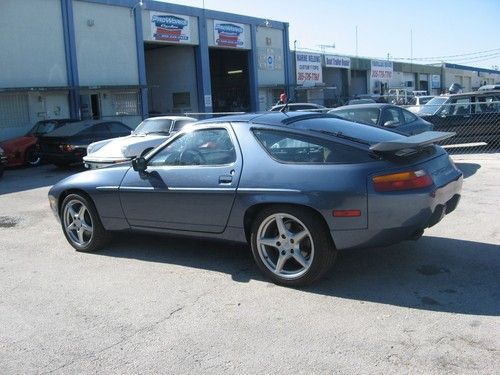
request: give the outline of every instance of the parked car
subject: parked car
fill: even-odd
[[[432,130],[432,124],[420,118],[414,114],[396,105],[375,103],[377,104],[369,104],[345,106],[328,111],[347,120],[364,124],[384,127],[396,130],[405,134],[410,135]]]
[[[478,91],[487,91],[496,90],[500,90],[500,83],[496,84],[492,84],[484,85],[478,88]]]
[[[18,166],[27,165],[36,166],[42,162],[38,149],[38,137],[39,137],[64,125],[69,123],[79,121],[74,119],[52,119],[48,120],[43,120],[39,121],[23,136],[0,142],[0,144],[6,152],[8,166]]]
[[[393,88],[388,90],[386,95],[385,95],[387,104],[388,103],[398,105],[407,105],[411,99],[415,96],[413,92],[409,90],[405,89],[397,88]]]
[[[101,140],[123,136],[130,135],[131,129],[123,123],[116,121],[88,120],[65,125],[39,138],[40,152],[43,159],[47,162],[62,167],[83,163],[83,158],[86,154],[86,150],[89,144]]]
[[[496,145],[500,145],[500,130],[498,124],[500,124],[500,90],[493,90],[491,91],[479,91],[436,97],[423,106],[419,112],[420,116],[433,124],[436,130],[449,131],[455,132],[456,136],[447,140],[442,144],[452,144],[483,143]]]
[[[5,153],[3,149],[0,146],[0,177],[2,176],[4,172],[4,168],[7,162],[7,158]]]
[[[368,98],[364,99],[352,99],[348,101],[347,105],[362,104],[376,103],[377,102],[373,99]]]
[[[255,261],[264,274],[276,283],[291,286],[301,286],[318,280],[333,264],[338,250],[389,245],[421,236],[424,229],[434,225],[456,208],[460,198],[462,175],[442,148],[432,143],[451,135],[443,132],[430,132],[409,137],[380,128],[346,121],[328,114],[291,112],[285,113],[246,114],[206,120],[189,129],[176,134],[144,157],[99,170],[91,170],[72,175],[53,186],[48,195],[51,208],[60,221],[65,238],[77,251],[96,251],[106,246],[111,231],[131,230],[214,238],[250,243]]]
[[[429,96],[427,91],[425,90],[413,90],[412,92],[414,96]]]
[[[409,100],[408,103],[408,107],[404,107],[411,112],[417,114],[421,107],[427,103],[434,98],[436,97],[434,96],[415,96]]]
[[[87,156],[83,157],[85,166],[89,168],[98,168],[111,165],[115,163],[123,162],[131,160],[135,157],[146,153],[163,142],[170,136],[181,130],[186,125],[196,122],[198,120],[192,117],[176,116],[163,116],[146,119],[137,126],[130,136],[109,139],[92,143],[87,147]]]
[[[462,93],[463,91],[463,86],[460,84],[456,83],[452,83],[449,88],[448,91],[449,94],[453,94]]]
[[[274,106],[269,110],[272,111],[282,111],[285,106],[286,106],[285,110],[283,110],[287,112],[292,111],[305,111],[326,112],[327,108],[321,105],[313,103],[288,103],[286,104],[279,104]]]

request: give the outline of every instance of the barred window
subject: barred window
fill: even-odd
[[[126,115],[139,115],[139,97],[137,92],[130,92],[126,93],[115,93],[111,94],[112,98],[113,107],[115,112],[115,115],[119,116]]]
[[[24,128],[29,126],[30,122],[29,114],[28,95],[26,94],[0,94],[0,122],[3,128]]]

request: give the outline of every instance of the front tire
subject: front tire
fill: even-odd
[[[102,249],[108,242],[110,238],[109,233],[104,228],[99,217],[96,209],[92,201],[84,195],[78,194],[69,194],[64,200],[61,207],[61,223],[64,234],[69,243],[78,251],[87,252],[92,252]]]
[[[37,166],[41,164],[42,159],[40,153],[37,152],[35,147],[34,146],[27,148],[25,155],[25,163],[30,166]]]
[[[252,224],[251,235],[251,247],[254,258],[261,271],[276,284],[293,287],[305,286],[316,281],[324,275],[334,263],[337,253],[327,225],[312,211],[294,206],[281,205],[268,207],[259,213]]]

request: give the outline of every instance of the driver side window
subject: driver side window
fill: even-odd
[[[223,165],[233,163],[236,159],[236,154],[235,149],[227,129],[202,129],[183,134],[155,155],[149,160],[148,165],[153,166],[177,166],[200,165]]]

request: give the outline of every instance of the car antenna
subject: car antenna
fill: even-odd
[[[289,103],[288,100],[280,110],[280,112],[284,113],[285,112],[288,110]]]

